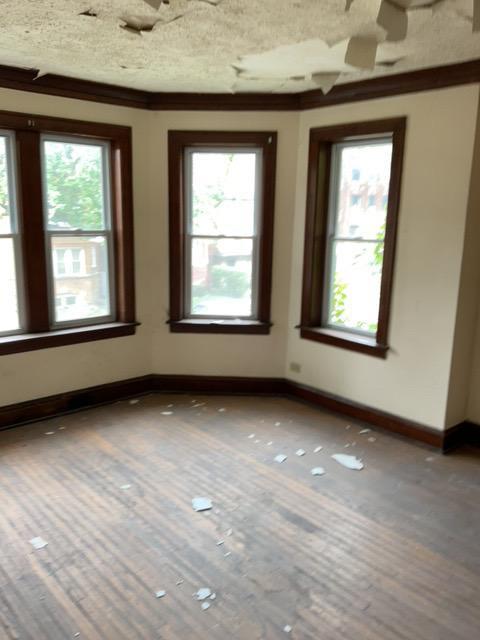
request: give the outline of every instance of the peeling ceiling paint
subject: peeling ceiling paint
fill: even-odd
[[[151,91],[238,92],[295,92],[318,87],[328,90],[338,73],[340,83],[415,69],[463,61],[480,57],[480,0],[388,0],[403,12],[408,9],[408,30],[392,18],[392,11],[377,22],[382,0],[209,0],[2,0],[2,18],[0,24],[0,64],[39,69],[39,74],[53,73]],[[363,65],[345,63],[345,57],[355,44],[367,41],[378,43],[376,60],[366,57]],[[270,67],[261,74],[245,68],[245,60],[270,59]],[[302,58],[297,52],[308,51]]]

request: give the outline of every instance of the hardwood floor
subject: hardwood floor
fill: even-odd
[[[158,396],[143,397],[136,405],[124,402],[0,433],[0,639],[61,640],[77,637],[90,640],[263,640],[289,637],[298,640],[471,640],[480,637],[480,454],[472,448],[444,457],[430,449],[379,432],[359,433],[363,426],[294,401],[281,398]],[[366,463],[362,471],[349,471],[330,458],[333,453],[356,454]],[[192,595],[203,586],[218,594],[205,612]],[[194,513],[191,498],[206,495],[214,502],[212,511]],[[36,551],[28,541],[39,535],[49,546]],[[313,477],[309,471],[318,465],[326,468],[325,476]],[[272,461],[279,452],[289,457],[282,465]],[[306,450],[306,456],[294,455],[298,447]],[[166,590],[164,598],[154,597],[157,590]]]

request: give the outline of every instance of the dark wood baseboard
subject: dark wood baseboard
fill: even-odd
[[[172,375],[152,374],[140,377],[87,388],[0,407],[0,430],[54,417],[136,396],[152,393],[191,393],[237,395],[276,395],[290,397],[380,428],[386,431],[427,444],[447,452],[466,444],[480,445],[480,426],[467,421],[441,432],[426,426],[283,378],[219,376]]]
[[[24,69],[0,65],[0,87],[11,89],[149,110],[264,111],[297,111],[405,94],[439,89],[480,82],[480,58],[468,61],[372,78],[337,85],[326,95],[319,89],[294,94],[256,93],[243,93],[235,94],[152,92],[57,75],[49,74],[37,78],[37,69]]]

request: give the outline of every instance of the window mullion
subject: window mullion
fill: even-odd
[[[22,245],[23,269],[25,293],[25,331],[32,333],[48,331],[50,326],[49,312],[47,267],[43,215],[42,188],[42,178],[40,144],[40,134],[35,131],[18,131],[16,136],[17,146],[17,168],[19,183],[19,210],[20,234]]]

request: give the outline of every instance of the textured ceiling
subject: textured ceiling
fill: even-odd
[[[472,33],[473,0],[441,0],[434,8],[417,8],[408,12],[409,23],[406,38],[397,42],[386,41],[386,32],[376,22],[381,0],[352,0],[349,12],[345,12],[345,0],[171,0],[157,11],[144,0],[2,0],[0,23],[0,64],[39,69],[41,74],[52,73],[152,91],[239,92],[259,91],[292,92],[317,87],[319,74],[341,74],[337,82],[346,82],[374,76],[462,61],[480,57],[480,32]],[[344,63],[346,49],[352,36],[378,40],[377,64],[373,70],[361,70]],[[140,33],[123,27],[122,15],[132,25],[153,26],[153,30]],[[96,15],[79,15],[87,11]],[[407,5],[409,0],[397,0]]]

